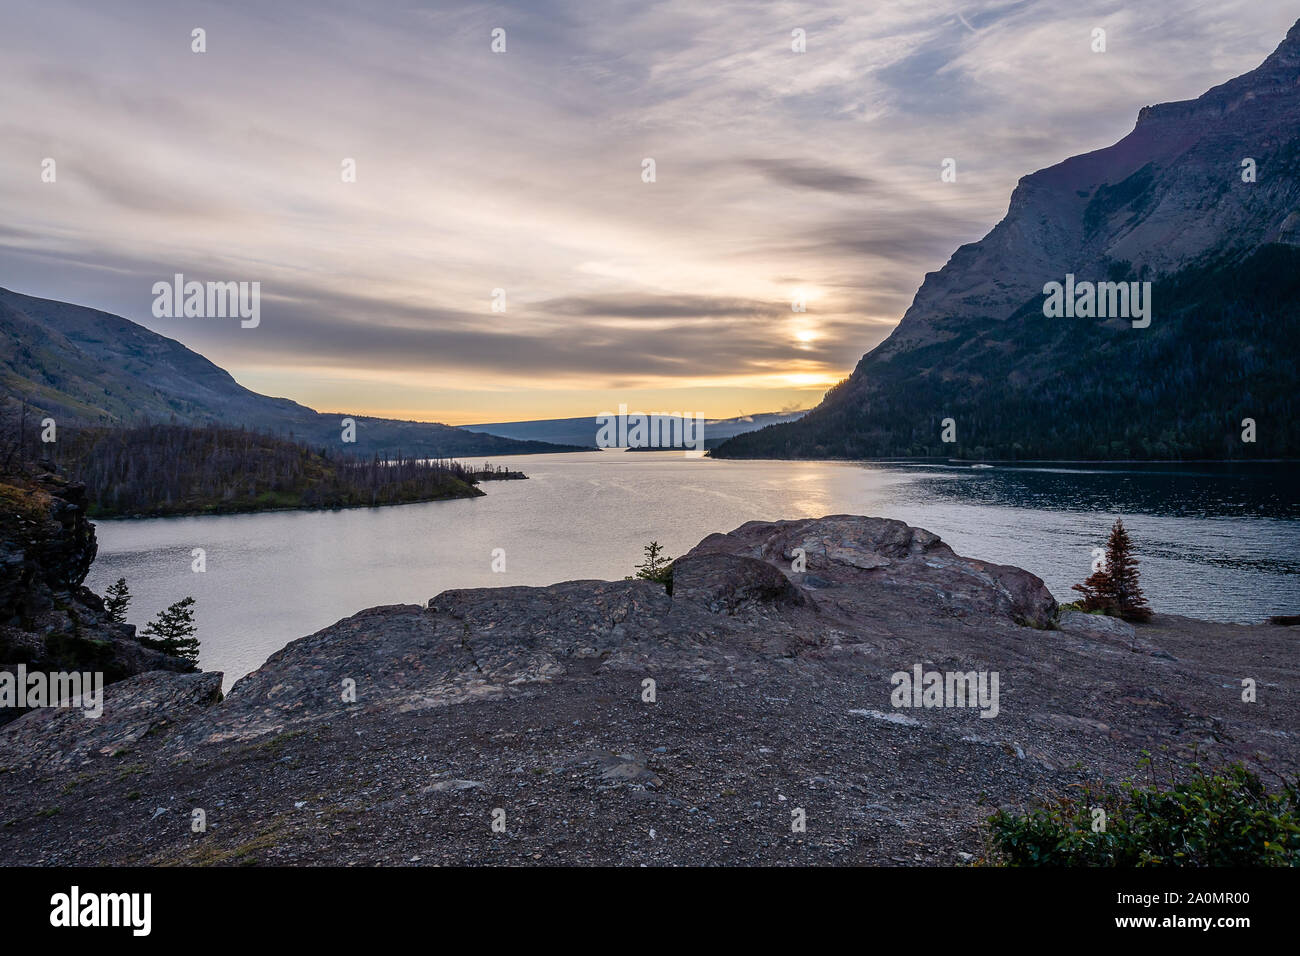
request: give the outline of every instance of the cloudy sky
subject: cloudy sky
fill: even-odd
[[[128,3],[6,0],[0,44],[0,287],[118,312],[205,354],[249,387],[323,409],[462,423],[595,414],[616,406],[723,416],[812,405],[897,323],[924,275],[1000,219],[1019,176],[1123,137],[1143,105],[1192,97],[1259,64],[1298,15],[1293,0],[1245,0],[743,3],[692,0],[497,4],[132,0]],[[261,325],[214,318],[153,318],[151,285],[181,271],[188,279],[261,282]],[[941,163],[956,159],[957,182],[941,182]],[[191,52],[193,29],[206,30],[206,53]],[[1089,48],[1096,27],[1106,29],[1106,53]],[[43,159],[56,160],[56,182],[41,182]],[[493,289],[505,289],[505,313],[491,311]],[[493,29],[505,29],[505,53],[491,50]],[[356,160],[356,182],[343,182],[343,160]],[[806,53],[792,51],[793,30],[806,32]],[[643,182],[644,159],[655,160],[655,182]]]

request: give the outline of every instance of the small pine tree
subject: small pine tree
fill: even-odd
[[[671,585],[671,571],[672,559],[663,554],[663,547],[657,542],[653,541],[644,547],[645,559],[643,563],[636,565],[635,579],[647,580],[656,582],[667,586]]]
[[[194,598],[189,596],[159,612],[154,620],[147,625],[141,637],[141,642],[147,646],[197,664],[200,641],[194,635],[197,629],[193,621]]]
[[[105,609],[111,620],[117,623],[125,623],[127,610],[132,599],[125,578],[120,578],[108,587],[104,599]]]
[[[1148,621],[1153,613],[1146,601],[1138,582],[1137,559],[1132,555],[1130,539],[1120,519],[1116,519],[1108,538],[1104,565],[1102,569],[1093,573],[1084,583],[1072,586],[1085,596],[1080,605],[1084,611],[1098,611],[1130,621]]]

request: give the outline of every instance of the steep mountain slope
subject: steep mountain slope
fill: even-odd
[[[1300,277],[1300,28],[1300,21],[1262,66],[1192,100],[1143,108],[1133,131],[1114,146],[1064,161],[1020,180],[1005,217],[983,240],[960,247],[940,272],[928,274],[898,328],[804,419],[736,437],[713,453],[721,457],[864,457],[898,455],[967,455],[1007,457],[1274,457],[1300,454],[1294,394]],[[1151,280],[1151,325],[1136,329],[1128,319],[1044,317],[1044,284],[1065,281],[1068,273],[1079,282]],[[1242,418],[1257,420],[1257,442],[1241,441]],[[942,441],[943,419],[953,418],[956,442]]]
[[[242,425],[293,437],[313,445],[335,447],[362,455],[403,453],[437,457],[565,451],[571,448],[530,441],[518,441],[433,423],[407,422],[356,416],[356,443],[341,446],[341,415],[324,415],[288,399],[266,397],[241,386],[224,370],[181,344],[121,317],[85,307],[0,290],[0,398],[26,402],[37,418],[49,413],[61,424],[115,424],[174,421],[186,424]]]

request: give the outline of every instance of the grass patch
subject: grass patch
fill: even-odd
[[[268,739],[254,743],[244,748],[243,752],[251,754],[266,754],[277,755],[281,753],[286,743],[291,740],[307,733],[304,728],[280,733]]]
[[[278,845],[283,833],[283,827],[277,826],[256,835],[248,840],[229,847],[220,846],[210,838],[205,838],[183,850],[173,858],[163,861],[164,865],[197,866],[248,866],[259,864],[258,854]]]

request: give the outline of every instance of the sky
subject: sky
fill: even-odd
[[[1292,0],[1238,0],[744,3],[700,0],[494,3],[132,0],[128,3],[5,0],[0,49],[0,287],[120,313],[209,357],[247,387],[319,409],[460,424],[593,415],[616,408],[723,416],[811,407],[897,324],[924,276],[1000,220],[1019,177],[1124,137],[1142,106],[1188,98],[1260,64],[1298,16]],[[254,329],[222,317],[155,318],[153,286],[179,272],[188,280],[260,282],[260,321]],[[944,159],[955,160],[956,181],[942,181]],[[1105,29],[1106,51],[1093,52],[1095,29]],[[194,52],[193,30],[204,30],[205,52]]]

